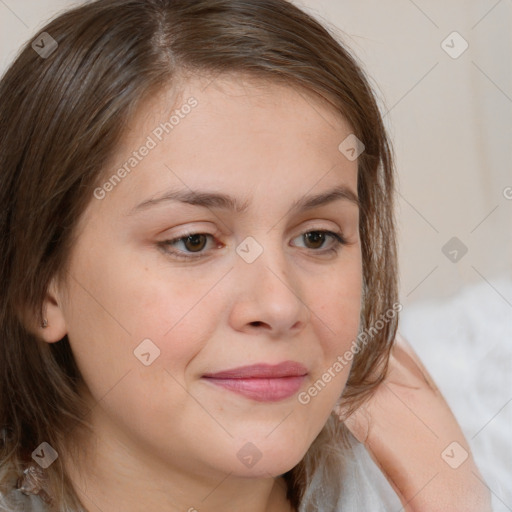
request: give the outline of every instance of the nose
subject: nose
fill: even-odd
[[[294,336],[306,326],[310,317],[310,310],[305,301],[305,283],[300,274],[294,267],[293,262],[285,253],[284,248],[277,242],[260,244],[259,250],[253,241],[254,246],[249,246],[250,250],[260,253],[251,263],[251,258],[245,258],[242,250],[238,253],[243,256],[237,257],[234,270],[231,277],[234,281],[235,294],[230,319],[233,327],[238,331],[257,332],[265,331],[265,335],[274,338],[282,338],[288,336]]]

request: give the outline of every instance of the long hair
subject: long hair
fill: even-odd
[[[41,29],[44,42],[34,47],[35,38],[27,42],[0,81],[0,352],[0,490],[6,491],[7,474],[21,471],[35,448],[44,440],[58,451],[68,447],[66,433],[90,429],[84,415],[87,409],[78,392],[84,381],[75,363],[67,336],[57,343],[48,344],[38,337],[35,326],[42,321],[41,309],[50,281],[54,277],[64,282],[78,222],[90,200],[139,105],[162,88],[173,86],[182,70],[213,76],[233,72],[304,88],[328,101],[334,111],[346,119],[365,148],[358,160],[358,193],[361,205],[359,226],[362,252],[363,276],[360,333],[374,332],[359,344],[342,400],[348,414],[369,397],[383,378],[398,323],[398,315],[381,319],[397,302],[398,286],[394,210],[394,173],[392,151],[374,94],[360,65],[336,36],[315,19],[286,0],[97,0],[64,12]],[[336,491],[339,472],[327,446],[339,445],[348,433],[333,413],[301,462],[285,474],[291,504],[304,510],[316,510],[314,503],[301,502],[314,472],[322,463],[329,463],[325,485]],[[56,510],[74,510],[83,507],[59,458],[47,470]]]

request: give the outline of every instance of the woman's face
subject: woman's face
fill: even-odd
[[[53,299],[47,302],[48,327],[45,331],[46,341],[57,341],[67,333],[75,359],[87,385],[92,408],[90,416],[101,446],[140,464],[202,475],[227,474],[249,477],[283,474],[299,462],[323,427],[344,388],[351,365],[335,365],[358,334],[362,285],[362,269],[358,205],[342,195],[328,196],[334,189],[343,187],[357,197],[357,161],[337,149],[351,133],[351,127],[316,98],[293,88],[225,77],[208,84],[192,78],[183,85],[179,99],[167,92],[154,97],[127,128],[127,133],[81,221],[67,276],[67,293],[54,287]],[[295,377],[264,378],[261,368],[241,379],[208,378],[204,376],[254,364],[273,365],[295,361]],[[341,233],[348,243],[339,246],[334,235],[321,232]],[[176,193],[174,200],[159,197]]]

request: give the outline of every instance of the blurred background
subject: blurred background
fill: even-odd
[[[337,38],[346,43],[365,69],[378,96],[395,149],[398,177],[397,216],[399,229],[400,291],[403,307],[400,330],[409,341],[432,374],[460,422],[492,494],[494,511],[512,511],[512,0],[388,0],[380,3],[372,0],[292,0],[325,24]],[[15,58],[21,44],[38,34],[45,22],[60,11],[82,2],[61,0],[0,0],[0,72]]]

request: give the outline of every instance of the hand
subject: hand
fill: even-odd
[[[404,505],[404,512],[491,512],[490,494],[475,464],[468,444],[451,410],[425,368],[406,340],[397,333],[385,379],[378,387],[370,399],[345,420],[345,424],[355,437],[365,445],[375,463],[379,466]],[[340,409],[340,419],[344,418]]]

